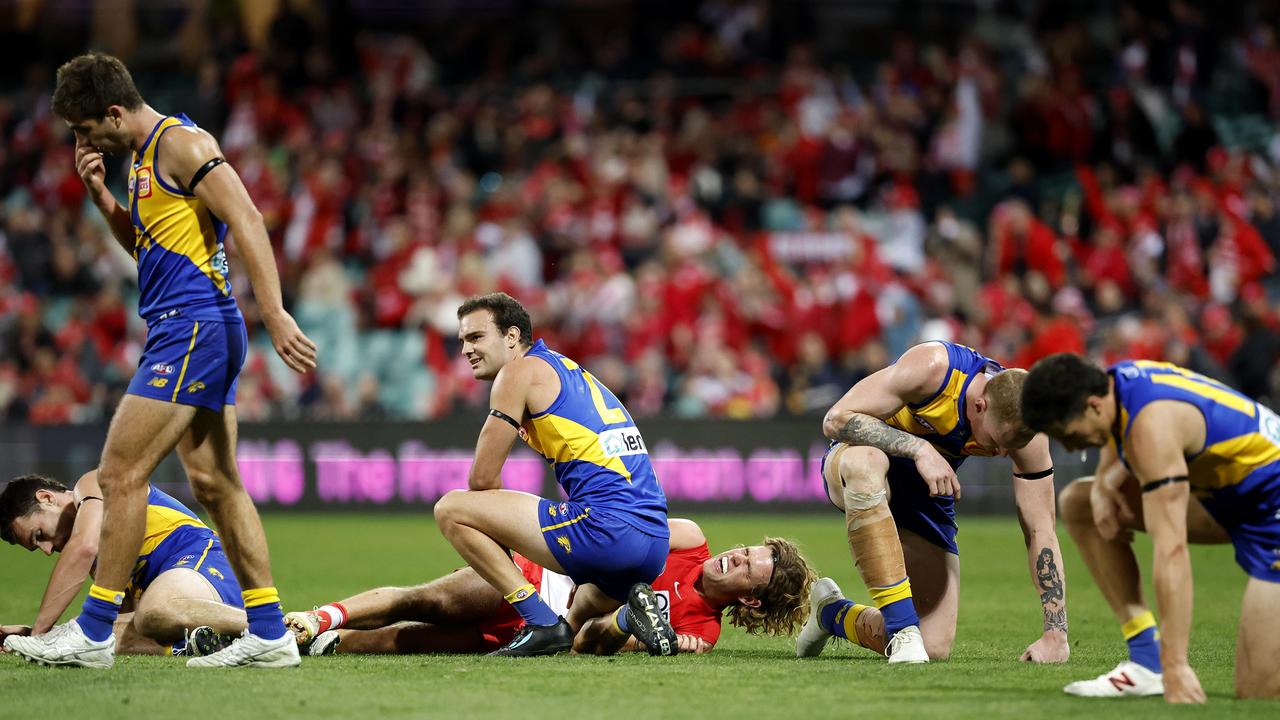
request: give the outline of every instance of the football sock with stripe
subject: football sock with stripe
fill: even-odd
[[[281,637],[287,632],[283,619],[283,613],[277,589],[273,587],[248,589],[242,592],[249,632],[258,637],[268,640],[274,640]]]
[[[909,578],[904,579],[887,587],[871,588],[872,599],[884,618],[886,636],[891,638],[897,631],[905,627],[919,624],[919,619],[914,607]]]
[[[559,623],[559,617],[541,598],[536,588],[531,584],[524,584],[505,596],[506,601],[516,610],[528,625],[550,626]]]
[[[84,601],[81,614],[74,620],[87,637],[96,642],[106,641],[110,636],[124,598],[124,592],[103,588],[95,584],[91,586],[88,597]]]
[[[1156,673],[1161,673],[1159,633],[1153,614],[1147,611],[1131,619],[1122,626],[1122,631],[1129,649],[1130,660]]]
[[[613,616],[615,626],[622,634],[630,634],[631,632],[628,625],[627,618],[627,606],[625,605],[617,609]]]
[[[349,615],[345,606],[340,603],[335,602],[324,605],[314,611],[319,621],[319,629],[317,634],[325,632],[329,630],[335,630],[343,627]]]

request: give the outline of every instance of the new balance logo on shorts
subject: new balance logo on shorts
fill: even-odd
[[[156,377],[148,381],[147,385],[158,388],[165,388],[168,382],[168,378],[160,377]]]

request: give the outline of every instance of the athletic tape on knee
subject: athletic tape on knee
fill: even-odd
[[[875,492],[863,492],[854,490],[846,487],[844,495],[846,510],[853,511],[867,511],[886,503],[887,491],[883,488]]]

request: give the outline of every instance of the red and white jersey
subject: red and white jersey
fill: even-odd
[[[710,606],[696,588],[703,575],[703,563],[711,557],[707,543],[695,548],[670,551],[664,570],[651,585],[660,598],[659,602],[677,634],[694,636],[712,645],[716,643],[721,631],[721,610]]]

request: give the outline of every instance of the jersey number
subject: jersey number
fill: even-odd
[[[603,393],[603,387],[595,377],[584,369],[583,376],[588,382],[588,386],[594,405],[602,420],[606,424],[614,424],[628,422],[625,413],[621,408],[611,408],[606,405]]]

